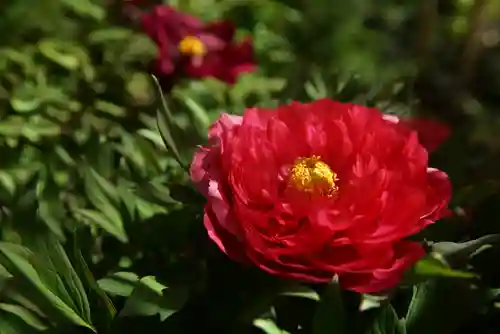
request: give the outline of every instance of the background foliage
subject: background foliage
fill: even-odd
[[[160,101],[146,69],[155,52],[154,45],[124,19],[120,1],[88,0],[26,0],[0,3],[2,13],[0,55],[0,333],[119,333],[131,331],[190,333],[203,324],[205,331],[285,333],[456,333],[483,332],[500,327],[496,299],[500,282],[497,247],[490,247],[500,230],[498,222],[500,143],[499,139],[500,73],[500,0],[380,0],[376,4],[366,0],[337,1],[267,0],[181,0],[169,3],[208,20],[226,17],[236,23],[242,35],[253,35],[260,70],[246,75],[233,87],[211,80],[187,82],[173,90],[168,110],[158,107]],[[187,163],[195,146],[205,140],[208,125],[223,111],[240,114],[246,106],[272,106],[291,100],[305,101],[322,97],[330,97],[379,107],[388,114],[433,116],[453,127],[452,137],[432,158],[432,165],[448,172],[456,188],[452,206],[456,216],[427,230],[424,235],[438,255],[419,263],[407,283],[416,284],[397,293],[389,303],[382,298],[355,296],[338,290],[335,282],[321,290],[300,286],[287,287],[264,314],[258,306],[267,305],[276,281],[226,262],[207,242],[201,222],[203,200],[191,187],[185,172],[164,146],[163,138],[173,137],[181,159]],[[362,307],[363,322],[349,321],[350,309]],[[419,283],[423,276],[435,277]]]

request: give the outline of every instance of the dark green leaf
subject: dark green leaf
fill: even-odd
[[[366,334],[406,334],[406,329],[403,321],[399,320],[397,315],[394,309],[391,305],[387,303],[382,308],[377,311],[378,313],[374,319],[373,323],[367,331]]]
[[[337,277],[335,277],[324,290],[321,295],[321,299],[318,305],[313,318],[313,334],[325,334],[336,333],[341,334],[348,333],[347,331],[345,319],[345,313],[340,286],[339,285]]]
[[[181,203],[170,196],[170,189],[157,183],[149,182],[139,187],[138,193],[141,197],[153,203],[164,206],[169,205]]]
[[[163,322],[164,320],[179,310],[184,304],[187,298],[186,290],[181,288],[177,289],[168,288],[156,281],[156,279],[152,276],[148,276],[141,279],[130,296],[127,300],[124,307],[120,313],[120,316],[150,316],[158,314]]]
[[[40,179],[37,185],[38,205],[38,214],[42,220],[47,226],[61,241],[65,240],[63,228],[63,220],[66,216],[65,210],[62,202],[59,197],[60,191],[49,173],[46,169],[42,169],[40,173]]]
[[[16,316],[25,323],[36,330],[41,331],[48,329],[48,327],[38,316],[27,309],[21,306],[13,304],[0,303],[0,310],[11,314]]]
[[[500,240],[500,235],[496,234],[486,235],[477,239],[461,243],[447,242],[438,242],[433,244],[432,248],[435,253],[439,254],[442,259],[451,266],[464,265],[470,257],[476,253],[481,247],[497,244]]]
[[[167,102],[164,96],[159,82],[156,77],[152,76],[152,80],[153,80],[156,91],[157,97],[160,102],[160,107],[158,108],[157,119],[157,125],[160,132],[163,140],[166,147],[173,155],[182,168],[187,169],[187,166],[183,160],[172,135],[172,126],[173,128],[172,117]]]
[[[18,315],[10,313],[11,312],[0,311],[0,333],[5,334],[33,334],[40,333],[41,329],[33,327],[22,319],[18,317]]]
[[[85,283],[95,294],[100,302],[104,307],[103,307],[98,310],[104,310],[104,312],[100,311],[99,318],[105,318],[106,323],[109,327],[116,314],[116,310],[111,300],[101,288],[100,288],[81,253],[75,240],[74,244],[73,251],[76,262],[75,266],[82,275]],[[95,305],[96,312],[98,305]],[[90,310],[94,312],[94,309]],[[105,313],[104,315],[100,313]]]
[[[474,316],[481,306],[485,305],[490,296],[486,292],[472,284],[467,280],[462,280],[437,278],[430,281],[415,286],[413,296],[406,317],[406,328],[408,334],[419,334],[423,333],[430,334],[452,333]]]

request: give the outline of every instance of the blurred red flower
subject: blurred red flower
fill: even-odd
[[[410,119],[405,121],[408,126],[417,131],[419,135],[419,139],[423,146],[427,148],[431,152],[437,149],[451,134],[451,130],[449,126],[443,123],[430,119],[416,119]]]
[[[210,238],[232,259],[245,263],[252,263],[271,274],[311,282],[327,282],[337,273],[343,288],[363,293],[380,291],[395,286],[401,278],[404,271],[426,253],[420,243],[404,240],[440,218],[446,213],[452,187],[445,172],[428,167],[428,151],[419,143],[417,133],[401,123],[388,121],[378,110],[352,104],[345,104],[324,99],[308,104],[295,103],[281,106],[274,110],[254,108],[246,110],[243,117],[224,114],[214,123],[209,132],[209,143],[195,154],[190,170],[193,181],[207,199],[204,222]]]
[[[390,121],[396,122],[400,122],[404,124],[418,133],[420,143],[430,152],[435,151],[451,134],[451,128],[445,124],[432,119],[424,118],[399,118],[395,116],[387,115],[383,117]]]
[[[213,77],[230,84],[235,83],[240,73],[249,72],[255,69],[253,46],[250,38],[237,42],[235,40],[235,27],[230,21],[221,21],[205,23],[195,17],[177,10],[170,6],[160,5],[152,8],[150,12],[143,13],[141,19],[144,32],[158,45],[158,55],[155,62],[154,70],[156,75],[165,80],[173,80],[179,77],[203,78],[208,77]]]

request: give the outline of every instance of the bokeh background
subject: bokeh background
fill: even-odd
[[[197,283],[204,270],[199,248],[203,233],[198,224],[202,199],[195,193],[179,166],[166,152],[156,124],[157,97],[147,70],[156,53],[155,46],[124,13],[124,0],[19,0],[0,2],[0,233],[3,241],[16,242],[50,259],[49,245],[61,242],[73,264],[84,257],[89,268],[75,268],[79,276],[90,269],[100,287],[133,313],[141,308],[124,300],[138,290],[134,282],[153,274],[166,285]],[[258,70],[244,75],[232,86],[210,79],[183,82],[172,90],[173,133],[182,156],[188,161],[196,145],[204,142],[208,125],[222,112],[238,113],[251,106],[271,107],[292,100],[306,101],[324,97],[370,105],[399,116],[420,116],[434,119],[452,128],[450,137],[431,158],[432,165],[446,171],[453,181],[455,194],[452,205],[455,215],[448,224],[440,224],[426,232],[445,240],[458,242],[500,232],[500,1],[494,0],[229,0],[173,0],[168,3],[205,20],[228,19],[237,24],[239,36],[253,36]],[[56,313],[39,291],[25,296],[24,283],[11,285],[7,271],[0,271],[0,303],[26,307],[26,296]],[[30,333],[34,326],[27,326],[11,308],[0,308],[0,333]],[[464,334],[497,326],[495,309],[468,317],[459,326]],[[479,259],[476,267],[493,286],[500,286],[500,267]],[[155,306],[143,312],[164,314],[166,306]],[[39,272],[43,284],[61,284],[46,277]],[[40,328],[48,327],[44,315],[35,324]],[[92,313],[82,303],[81,320]],[[2,252],[3,264],[14,260]],[[35,270],[62,271],[56,268],[39,268]],[[49,233],[51,241],[39,239]],[[76,304],[68,297],[64,304]]]

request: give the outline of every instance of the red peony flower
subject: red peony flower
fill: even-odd
[[[181,76],[197,78],[213,77],[231,84],[235,83],[239,73],[249,72],[255,70],[255,64],[253,58],[253,44],[249,38],[240,42],[234,42],[236,27],[229,21],[220,21],[206,24],[193,16],[180,12],[168,5],[155,6],[151,12],[142,14],[142,25],[145,33],[157,44],[159,52],[155,64],[155,73],[164,79],[172,79]]]
[[[273,110],[253,108],[246,110],[243,117],[223,114],[210,129],[208,144],[195,154],[191,167],[192,180],[207,199],[204,218],[204,223],[210,237],[228,256],[237,261],[251,263],[272,274],[310,282],[328,282],[336,273],[343,288],[363,293],[379,291],[396,285],[407,268],[425,254],[420,243],[404,240],[442,217],[451,195],[451,185],[445,172],[428,167],[428,153],[418,141],[417,133],[402,124],[389,121],[376,109],[324,99],[309,104],[293,103]]]

